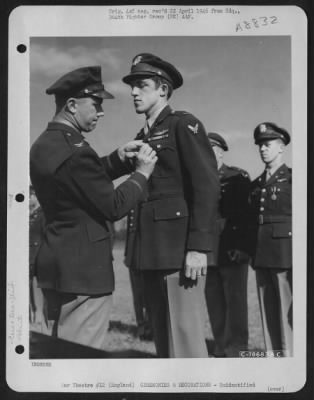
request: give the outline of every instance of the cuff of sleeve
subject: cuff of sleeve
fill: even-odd
[[[115,169],[120,169],[124,166],[124,162],[122,161],[121,160],[118,154],[118,150],[113,151],[108,157],[108,161],[110,168]]]
[[[138,172],[134,172],[130,177],[128,180],[138,186],[141,191],[143,192],[147,185],[147,180],[145,176],[142,173]]]
[[[215,243],[216,235],[211,232],[193,231],[189,233],[188,237],[187,246],[187,250],[192,250],[204,252],[209,252],[213,251],[215,247]]]

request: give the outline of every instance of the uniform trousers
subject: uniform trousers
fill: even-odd
[[[132,292],[134,309],[136,320],[140,334],[143,330],[143,334],[145,331],[145,329],[149,330],[149,319],[148,315],[149,311],[145,300],[144,291],[143,277],[141,272],[137,270],[129,269],[129,273]]]
[[[205,338],[205,323],[204,306],[205,302],[204,295],[205,277],[201,277],[194,281],[185,277],[183,271],[156,270],[152,271],[142,271],[145,291],[145,297],[149,305],[151,322],[156,349],[158,358],[201,358],[208,357],[208,353]]]
[[[54,323],[52,331],[52,336],[65,340],[94,348],[103,350],[105,348],[106,334],[108,329],[110,314],[112,307],[112,295],[79,295],[67,293],[63,293],[45,289],[44,291],[46,303],[45,311],[48,319],[53,319]]]
[[[247,349],[248,345],[248,315],[247,292],[248,268],[247,264],[237,265],[213,267],[207,269],[206,285],[205,289],[207,308],[215,342],[214,355],[219,356],[239,357],[239,351]]]
[[[255,268],[256,272],[257,288],[260,307],[265,344],[266,350],[283,350],[287,356],[292,356],[293,352],[293,339],[292,302],[292,269],[259,268]]]

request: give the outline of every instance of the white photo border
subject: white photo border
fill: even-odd
[[[120,20],[110,19],[110,8],[126,10],[129,6],[21,6],[11,12],[9,23],[8,114],[8,192],[7,227],[7,383],[13,390],[27,392],[73,392],[96,393],[116,392],[231,393],[241,393],[270,392],[270,388],[278,388],[285,392],[296,392],[304,386],[306,379],[306,290],[307,178],[307,45],[307,18],[302,9],[295,6],[231,6],[240,10],[240,14],[199,14],[193,21],[179,18],[174,21],[164,20],[162,24],[157,20]],[[22,194],[28,200],[29,182],[29,143],[30,119],[30,79],[30,52],[19,53],[16,46],[23,43],[29,50],[31,37],[130,36],[146,36],[149,30],[151,36],[226,36],[230,35],[243,36],[291,36],[292,102],[292,144],[293,186],[293,262],[299,273],[293,273],[294,301],[294,356],[285,358],[205,359],[139,359],[49,360],[50,368],[35,368],[29,358],[28,286],[28,201],[16,202],[16,194]],[[255,30],[236,29],[237,24],[264,15],[277,16],[280,23],[262,26]],[[255,383],[253,387],[219,387],[218,382]],[[178,386],[179,382],[200,382],[204,386]],[[86,387],[64,386],[69,382],[86,382]],[[133,8],[151,10],[162,6],[132,6]],[[195,8],[197,6],[171,6],[180,15],[179,9]],[[121,382],[124,386],[109,388],[107,382]],[[25,350],[21,355],[16,352],[16,348],[22,344]],[[143,382],[156,382],[155,386],[142,386]],[[97,382],[106,382],[106,387],[96,387]],[[169,386],[156,385],[169,382]],[[16,242],[20,243],[18,252]],[[85,21],[94,21],[90,25]]]

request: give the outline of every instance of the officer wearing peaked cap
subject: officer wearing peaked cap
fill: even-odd
[[[90,67],[84,67],[70,72],[64,75],[48,88],[46,89],[46,93],[50,95],[52,94],[59,98],[66,99],[71,97],[80,98],[89,96],[104,99],[111,99],[115,97],[107,91],[106,91],[101,79],[101,66],[92,66]]]
[[[250,178],[247,172],[237,167],[229,166],[224,163],[224,153],[229,150],[225,140],[221,135],[212,132],[207,135],[216,156],[221,187],[221,193],[219,205],[219,217],[218,222],[219,240],[217,244],[217,265],[208,269],[206,285],[206,301],[211,325],[215,341],[215,347],[213,353],[216,357],[239,357],[239,351],[247,349],[248,345],[248,319],[247,296],[248,262],[248,256],[245,251],[246,247],[248,220],[248,198],[250,186]]]
[[[133,81],[138,77],[140,78],[144,76],[147,77],[159,77],[164,79],[170,83],[173,89],[179,88],[183,83],[183,79],[181,73],[171,64],[154,55],[147,53],[142,53],[133,58],[130,74],[129,74],[123,78],[123,82],[129,84]]]
[[[130,73],[122,79],[130,86],[136,113],[145,115],[146,119],[145,125],[137,137],[147,142],[156,150],[158,157],[155,169],[148,183],[148,192],[146,200],[141,203],[136,213],[130,214],[126,253],[126,264],[142,273],[146,300],[152,323],[153,334],[158,357],[208,357],[204,328],[204,289],[207,264],[213,262],[216,220],[218,209],[219,182],[215,157],[207,139],[205,130],[201,122],[190,113],[173,111],[167,102],[173,91],[182,85],[183,79],[179,71],[171,64],[154,55],[147,53],[140,53],[133,59]]]
[[[262,322],[266,350],[282,350],[284,355],[292,355],[293,348],[292,327],[292,245],[291,212],[292,182],[291,169],[284,164],[283,157],[285,147],[290,141],[290,135],[285,129],[278,127],[275,123],[265,122],[258,125],[254,131],[254,139],[259,148],[260,155],[266,169],[258,178],[253,181],[250,194],[251,232],[250,237],[255,241],[250,245],[253,249],[253,265],[255,269]]]
[[[91,132],[95,128],[99,118],[104,114],[101,106],[103,99],[114,97],[105,90],[101,77],[101,68],[97,66],[78,68],[65,75],[47,89],[46,93],[55,95],[56,105],[56,113],[52,121],[31,147],[30,156],[30,169],[31,179],[45,218],[44,234],[35,262],[37,280],[44,293],[47,313],[46,319],[54,319],[53,335],[63,339],[96,348],[103,349],[110,314],[114,284],[114,278],[112,264],[110,222],[124,216],[142,197],[147,188],[147,182],[156,162],[156,153],[146,144],[136,141],[129,142],[108,156],[100,158],[85,140],[83,133]],[[135,171],[132,176],[114,190],[112,180],[128,172],[128,158],[136,156]]]

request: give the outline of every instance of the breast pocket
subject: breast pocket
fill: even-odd
[[[177,154],[175,146],[168,141],[160,140],[150,141],[149,143],[151,147],[155,150],[157,154],[158,160],[152,175],[154,177],[166,177],[174,175],[178,166],[178,161]]]

